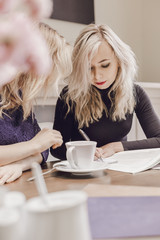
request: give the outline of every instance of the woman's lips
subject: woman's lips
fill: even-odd
[[[102,85],[107,81],[102,81],[104,82],[96,82],[97,85]]]

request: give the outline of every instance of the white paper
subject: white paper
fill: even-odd
[[[105,163],[106,162],[114,160],[118,162],[114,163],[108,165],[108,169],[113,170],[131,173],[137,173],[154,167],[158,164],[160,163],[160,148],[154,148],[152,149],[134,150],[130,151],[126,151],[117,153],[112,156],[108,158],[104,158]]]

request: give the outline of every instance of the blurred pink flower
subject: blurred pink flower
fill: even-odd
[[[5,13],[9,12],[13,10],[20,0],[0,0],[0,13]]]
[[[50,71],[51,61],[48,48],[45,41],[42,36],[39,30],[26,15],[22,14],[16,14],[11,17],[6,21],[0,22],[0,67],[3,72],[3,80],[0,77],[1,85],[6,83],[12,80],[15,75],[17,69],[17,72],[23,72],[32,71],[38,75],[46,75]],[[7,77],[7,69],[9,69],[9,77]],[[6,67],[3,67],[5,63]],[[6,75],[6,80],[4,79]]]
[[[23,11],[28,12],[26,13],[32,17],[32,18],[37,19],[45,18],[50,16],[53,10],[53,0],[0,0],[0,13],[9,13],[13,11],[13,10],[20,11],[23,9]]]
[[[17,68],[15,66],[8,64],[4,64],[0,65],[0,88],[4,86],[2,85],[4,85],[12,81],[16,75],[17,73]]]
[[[49,17],[53,10],[53,0],[0,0],[0,60],[0,87],[9,82],[12,81],[17,73],[22,72],[32,71],[38,75],[46,75],[50,71],[51,61],[46,43],[38,28],[33,23],[31,19],[38,20],[42,18]],[[21,11],[25,12],[27,15],[21,13]]]
[[[32,17],[39,18],[43,18],[43,17],[45,18],[50,16],[53,10],[53,0],[22,0],[25,2],[29,5],[31,12]]]

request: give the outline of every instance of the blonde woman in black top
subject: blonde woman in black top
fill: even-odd
[[[63,143],[61,147],[56,149],[51,149],[51,154],[61,159],[66,159],[65,153],[66,151],[65,142],[72,140],[83,140],[78,129],[82,129],[89,136],[90,140],[97,141],[98,148],[96,154],[98,158],[101,154],[104,158],[110,156],[117,152],[128,150],[151,148],[160,148],[160,121],[154,110],[148,97],[143,89],[135,83],[137,72],[137,66],[134,54],[130,47],[121,40],[108,26],[91,24],[86,27],[79,35],[75,43],[72,57],[73,65],[73,71],[69,78],[68,85],[62,91],[57,103],[53,128],[61,132],[63,139]],[[146,136],[146,139],[135,141],[127,141],[127,134],[130,132],[134,113],[135,113]]]

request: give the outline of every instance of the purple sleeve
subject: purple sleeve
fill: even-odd
[[[41,153],[42,155],[43,160],[42,160],[41,164],[45,163],[47,161],[49,153],[49,150],[48,149]]]
[[[5,113],[1,119],[0,117],[0,145],[7,145],[14,144],[19,142],[28,141],[34,137],[40,130],[40,128],[35,117],[34,113],[31,113],[28,117],[28,118],[24,120],[23,117],[23,112],[22,107],[20,107],[13,112],[6,111],[6,115]],[[43,157],[42,163],[46,162],[48,157],[49,151],[50,150],[45,150],[47,151],[42,152],[42,159]]]
[[[41,153],[43,159],[41,163],[42,164],[46,162],[48,158],[49,153],[49,149],[46,150]],[[33,114],[34,122],[35,135],[41,130],[34,115]]]

